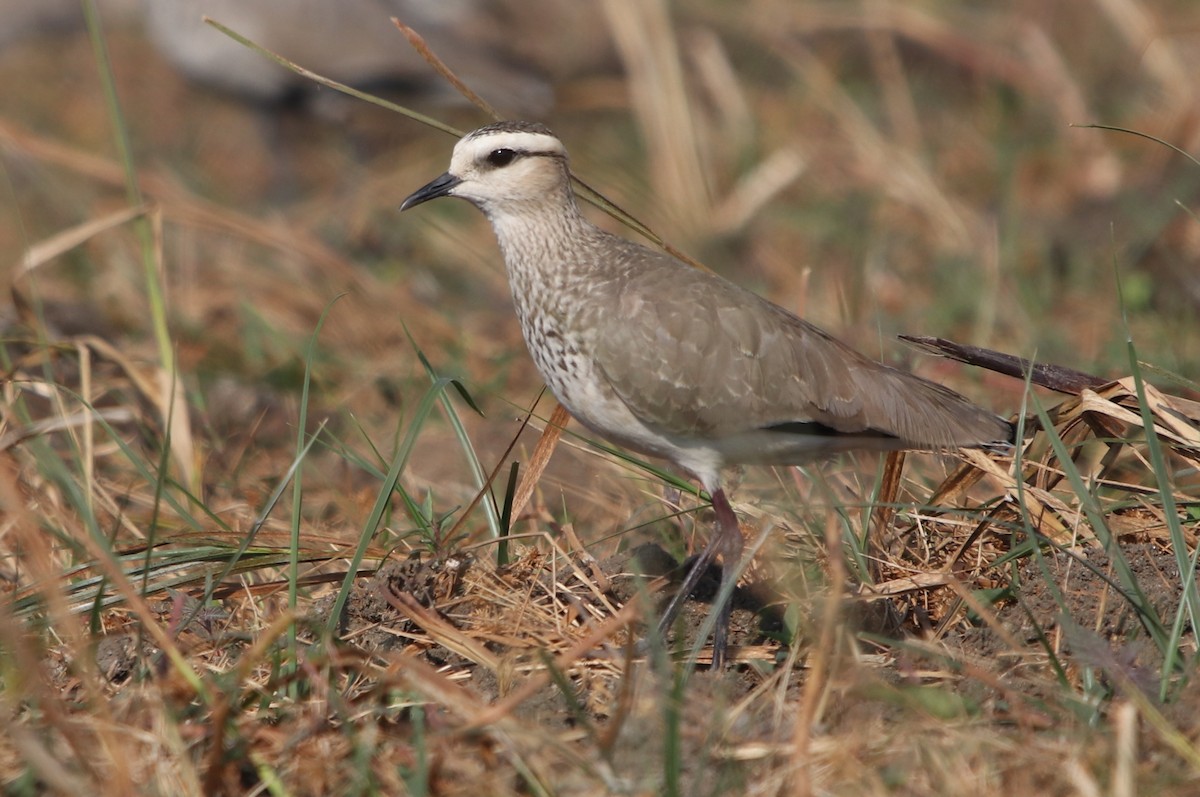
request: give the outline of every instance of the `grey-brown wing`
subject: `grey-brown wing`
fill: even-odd
[[[922,446],[949,447],[1000,441],[1007,435],[1006,423],[944,387],[869,360],[817,328],[777,306],[714,275],[698,271],[662,254],[661,267],[630,273],[618,292],[615,313],[596,325],[593,353],[614,390],[638,418],[656,430],[679,436],[724,437],[789,424],[814,422],[841,433],[884,433]]]

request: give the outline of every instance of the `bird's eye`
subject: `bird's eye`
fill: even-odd
[[[503,148],[492,151],[487,155],[486,160],[488,164],[494,167],[503,167],[508,165],[516,159],[517,153],[514,149]]]

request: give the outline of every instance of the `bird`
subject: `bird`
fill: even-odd
[[[745,547],[739,523],[722,486],[722,469],[743,465],[799,465],[845,451],[1001,449],[1014,442],[1014,425],[944,386],[870,359],[799,316],[718,275],[597,227],[583,216],[573,186],[566,147],[545,125],[503,120],[465,134],[454,147],[448,170],[402,200],[402,212],[439,197],[458,197],[473,204],[488,218],[498,241],[524,340],[540,375],[562,406],[587,429],[632,451],[668,460],[697,479],[711,500],[716,529],[662,613],[657,629],[662,639],[706,570],[720,557],[723,600],[715,608],[712,669],[720,670],[725,664],[732,584]]]

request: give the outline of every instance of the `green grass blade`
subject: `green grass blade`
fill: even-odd
[[[376,480],[382,480],[386,474],[387,458],[382,453],[366,431],[361,427],[356,418],[350,418],[374,457],[374,461],[361,455],[356,451],[339,442],[335,445],[327,443],[327,447],[348,463],[361,469]],[[415,524],[417,533],[425,540],[433,539],[434,532],[430,516],[402,485],[396,484],[396,490],[402,500],[406,511]]]
[[[481,464],[474,447],[449,397],[443,391],[438,400],[465,456],[477,489],[487,493],[483,502],[491,536],[494,540],[500,536],[502,526],[494,495],[488,484],[488,476]],[[432,382],[436,383],[439,377],[436,371],[416,343],[406,325],[405,332],[424,369]],[[475,402],[459,381],[450,382],[459,394],[476,413],[483,415]]]
[[[1133,341],[1130,337],[1127,344],[1139,409],[1146,438],[1147,450],[1157,485],[1163,515],[1171,542],[1171,546],[1179,572],[1182,600],[1176,609],[1164,652],[1164,662],[1160,678],[1160,699],[1166,700],[1172,678],[1179,661],[1180,647],[1184,633],[1185,619],[1192,629],[1200,628],[1200,597],[1195,576],[1200,547],[1189,556],[1187,543],[1180,520],[1165,454],[1155,428],[1154,414],[1149,404]]]
[[[298,413],[295,463],[302,462],[316,435],[309,441],[305,441],[313,369],[319,335],[333,307],[345,294],[333,296],[323,309],[309,338],[305,354],[303,380]],[[302,470],[296,467],[292,481],[292,508],[290,521],[289,560],[287,572],[288,590],[288,607],[293,613],[297,613],[299,592],[298,586],[301,530],[303,513],[303,489]],[[287,630],[286,639],[289,655],[283,674],[290,675],[298,665],[297,654],[297,626],[293,622]]]
[[[139,207],[144,204],[132,151],[128,129],[116,89],[116,84],[95,0],[84,0],[82,4],[87,28],[92,45],[115,143],[124,172],[126,195],[131,206]],[[175,375],[175,360],[167,321],[165,295],[157,267],[153,237],[148,220],[142,215],[132,221],[141,247],[142,260],[153,333],[157,344],[161,364],[166,373]]]
[[[359,543],[351,560],[343,583],[331,611],[328,623],[328,630],[331,635],[336,635],[342,613],[368,546],[390,504],[392,494],[412,452],[417,436],[445,390],[454,380],[440,376],[426,392],[417,407],[403,440],[397,450],[381,487],[375,503],[360,535]]]
[[[1146,597],[1116,538],[1110,529],[1094,494],[1085,484],[1060,436],[1053,432],[1053,423],[1036,395],[1030,394],[1032,404],[1067,479],[1093,532],[1103,546],[1124,589],[1122,593],[1135,611],[1139,620],[1158,649],[1165,654],[1167,649],[1168,635],[1156,610]]]
[[[216,584],[222,582],[226,579],[249,548],[257,534],[298,472],[310,449],[325,427],[324,421],[292,461],[283,477],[272,492],[234,554],[216,580]],[[205,602],[211,599],[212,587],[205,594]]]

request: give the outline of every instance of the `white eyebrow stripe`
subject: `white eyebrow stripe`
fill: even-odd
[[[469,151],[473,157],[499,149],[506,149],[537,154],[566,154],[563,146],[557,138],[543,134],[520,131],[502,131],[489,133],[475,138],[465,139],[461,142]]]

